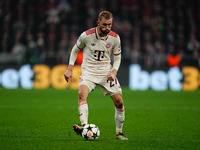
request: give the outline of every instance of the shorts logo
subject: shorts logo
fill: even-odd
[[[106,48],[110,48],[111,46],[108,42],[106,45]]]

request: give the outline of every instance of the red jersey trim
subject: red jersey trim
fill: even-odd
[[[90,29],[86,31],[86,35],[88,35],[92,34],[96,32],[96,28],[91,28],[93,29]]]
[[[97,28],[95,28],[95,34],[97,39],[98,39],[97,30]]]
[[[112,36],[117,38],[118,36],[118,34],[112,31],[110,31],[108,35]]]
[[[98,38],[96,28],[91,28],[93,29],[90,29],[84,32],[86,32],[86,35],[89,35],[95,33],[97,40]]]
[[[81,49],[78,45],[76,42],[76,46],[80,49]]]
[[[105,40],[109,39],[108,38],[108,36],[107,36]]]
[[[113,54],[116,56],[121,54],[121,52],[117,54]]]

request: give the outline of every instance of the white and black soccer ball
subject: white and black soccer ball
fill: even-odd
[[[98,139],[98,138],[100,135],[100,131],[98,127],[99,126],[97,126],[94,124],[88,124],[86,125],[85,125],[83,130],[82,133],[82,137],[87,140],[94,140]]]

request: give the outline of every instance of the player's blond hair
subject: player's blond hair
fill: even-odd
[[[111,12],[107,11],[103,11],[99,13],[99,15],[98,20],[101,21],[103,19],[101,18],[109,19],[113,18],[113,16]]]

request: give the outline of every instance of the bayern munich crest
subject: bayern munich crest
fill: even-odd
[[[111,46],[108,42],[106,45],[106,48],[110,48]]]

